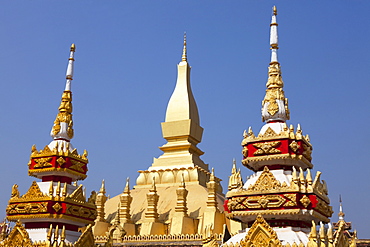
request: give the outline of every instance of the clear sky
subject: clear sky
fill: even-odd
[[[164,121],[166,107],[176,82],[176,65],[181,59],[183,32],[188,32],[188,61],[192,67],[191,78],[193,92],[197,102],[204,134],[199,147],[206,153],[201,158],[215,169],[216,175],[222,179],[225,193],[233,159],[235,158],[244,178],[253,173],[240,164],[242,132],[251,125],[256,133],[262,126],[260,111],[264,93],[270,56],[269,43],[269,27],[272,5],[277,4],[279,29],[279,60],[282,67],[285,94],[289,101],[291,119],[288,124],[301,124],[304,134],[309,134],[314,148],[313,155],[314,171],[320,170],[327,183],[334,212],[332,220],[337,221],[339,195],[342,195],[345,219],[351,222],[361,238],[369,238],[370,205],[369,118],[369,91],[370,1],[308,1],[234,1],[117,1],[47,1],[35,0],[31,1],[1,1],[0,15],[1,49],[0,64],[2,111],[0,148],[2,152],[1,171],[0,217],[4,217],[12,185],[18,183],[21,194],[26,192],[34,178],[28,177],[27,166],[32,144],[41,149],[51,141],[49,134],[57,112],[65,82],[65,74],[71,42],[76,44],[74,81],[72,86],[73,96],[75,138],[71,141],[81,154],[85,148],[89,153],[89,177],[83,182],[88,192],[99,189],[101,180],[105,178],[108,194],[115,196],[123,190],[126,177],[130,177],[133,186],[139,170],[146,170],[162,152],[157,148],[166,142],[161,135],[160,123]]]

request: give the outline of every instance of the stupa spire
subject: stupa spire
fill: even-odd
[[[186,44],[187,46],[186,41],[186,32],[184,32],[184,44],[182,57],[182,61],[188,62],[187,61],[187,49]]]
[[[275,63],[278,62],[277,50],[279,49],[278,46],[278,35],[277,26],[278,28],[277,19],[277,9],[275,5],[273,8],[273,13],[271,22],[270,27],[270,37],[271,55],[271,63]]]
[[[268,80],[266,84],[266,94],[262,103],[262,120],[266,122],[274,122],[278,121],[283,122],[290,119],[290,115],[288,107],[288,101],[284,94],[283,88],[284,84],[282,79],[280,65],[278,59],[277,50],[279,49],[278,44],[277,17],[277,9],[274,5],[272,18],[270,26],[270,38],[271,60],[270,65],[268,71]]]
[[[72,44],[70,49],[70,53],[69,62],[67,67],[66,78],[66,83],[65,90],[62,95],[61,103],[58,109],[59,111],[55,120],[51,131],[51,135],[54,140],[62,140],[69,141],[73,138],[74,134],[73,126],[72,113],[72,100],[71,83],[73,79],[73,70],[74,58],[75,46],[76,45]]]
[[[175,88],[168,103],[166,112],[165,121],[161,123],[163,136],[168,142],[160,148],[165,153],[157,159],[155,159],[151,169],[166,169],[170,166],[174,168],[178,168],[194,166],[198,166],[207,171],[208,171],[208,166],[198,157],[204,153],[196,146],[202,139],[203,129],[200,125],[199,115],[197,105],[191,89],[190,78],[190,72],[191,68],[187,60],[187,44],[186,33],[184,35],[182,58],[180,62],[177,66],[178,70],[177,80]]]

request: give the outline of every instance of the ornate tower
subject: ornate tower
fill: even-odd
[[[6,211],[8,220],[15,221],[20,220],[25,226],[30,238],[33,242],[38,241],[44,241],[50,238],[51,231],[48,229],[64,229],[64,241],[73,243],[79,238],[81,234],[78,230],[83,227],[94,222],[96,215],[96,208],[94,202],[94,198],[90,198],[89,202],[86,201],[86,196],[82,185],[77,186],[76,180],[83,180],[86,178],[88,158],[86,149],[82,154],[78,154],[77,150],[72,146],[71,141],[74,135],[72,115],[72,100],[71,83],[73,79],[73,68],[75,47],[72,43],[66,77],[66,83],[58,113],[51,131],[51,136],[53,139],[50,144],[46,145],[42,150],[38,151],[34,144],[28,165],[29,169],[28,171],[29,175],[41,179],[41,182],[34,181],[29,189],[24,195],[20,195],[16,183],[12,189],[12,194]],[[53,231],[58,235],[58,230]]]
[[[226,196],[225,210],[227,210],[227,215],[234,224],[229,224],[232,234],[243,227],[247,227],[244,237],[250,229],[257,229],[256,222],[262,226],[263,224],[273,229],[283,244],[301,243],[306,244],[310,241],[309,235],[312,223],[317,224],[321,222],[328,223],[333,212],[329,203],[328,192],[325,182],[320,180],[320,171],[313,179],[311,175],[312,164],[311,159],[312,147],[308,135],[304,136],[299,124],[295,130],[293,126],[288,127],[286,122],[290,117],[287,99],[284,94],[280,64],[278,60],[278,53],[277,10],[274,6],[270,30],[271,61],[268,70],[268,77],[265,96],[262,102],[262,119],[265,123],[257,135],[253,133],[251,126],[248,131],[244,131],[244,138],[242,142],[243,165],[255,172],[243,185],[234,167],[230,181],[229,190]]]

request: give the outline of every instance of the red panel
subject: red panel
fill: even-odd
[[[59,176],[54,175],[50,176],[43,176],[42,178],[42,182],[49,182],[49,181],[65,183],[71,184],[72,180],[72,178],[63,176]]]
[[[75,231],[77,232],[79,227],[80,226],[75,225],[62,223],[50,222],[29,222],[24,224],[26,229],[41,228],[50,228],[50,224],[52,224],[54,230],[57,225],[58,225],[59,229],[63,229],[62,228],[64,225],[66,230]]]

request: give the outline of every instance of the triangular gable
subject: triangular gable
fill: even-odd
[[[45,196],[41,191],[36,181],[33,181],[32,184],[29,189],[21,198],[24,199],[34,199],[39,197],[43,197]]]
[[[260,246],[262,247],[267,246],[282,247],[282,245],[279,239],[278,238],[277,234],[264,219],[261,215],[258,215],[255,221],[245,237],[241,242],[240,245],[243,246]]]
[[[248,191],[264,192],[273,190],[277,190],[281,189],[281,184],[269,170],[267,167],[268,166],[265,166],[263,171],[257,180],[253,185],[249,186]]]
[[[26,230],[22,224],[21,225],[20,221],[17,221],[17,222],[13,229],[8,236],[0,245],[0,246],[13,247],[23,246],[24,247],[32,247],[32,243]]]

